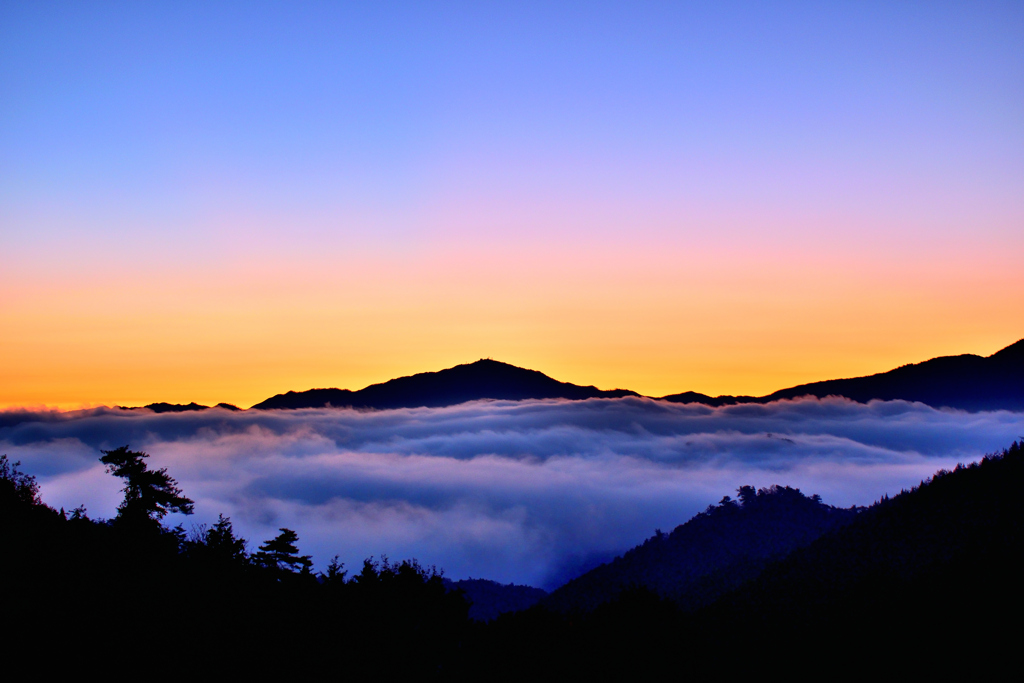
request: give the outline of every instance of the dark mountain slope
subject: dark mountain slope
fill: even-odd
[[[445,583],[451,590],[461,590],[470,604],[469,617],[479,621],[490,621],[502,614],[521,611],[529,608],[536,604],[547,595],[547,591],[529,586],[512,584],[504,584],[484,579],[467,579],[452,581],[446,579]]]
[[[521,368],[493,360],[486,359],[435,372],[428,372],[395,379],[356,391],[337,389],[318,389],[280,394],[255,405],[253,409],[282,409],[317,408],[325,406],[382,409],[449,406],[480,399],[515,400],[560,398],[577,400],[591,398],[614,398],[639,395],[634,392],[625,390],[602,391],[592,386],[580,386],[555,380],[540,372]]]
[[[989,456],[980,462],[939,473],[919,487],[871,506],[849,525],[823,537],[767,569],[762,576],[727,598],[720,608],[726,612],[750,613],[753,606],[763,619],[784,614],[791,621],[828,618],[828,613],[837,609],[851,617],[871,619],[874,609],[888,609],[901,604],[924,610],[977,611],[990,601],[1021,606],[1024,590],[1017,569],[1024,554],[1024,447],[1018,442],[999,455]]]
[[[806,497],[797,489],[776,486],[758,491],[747,485],[739,489],[741,500],[733,501],[727,495],[718,506],[712,506],[666,536],[660,533],[620,557],[573,580],[553,592],[544,602],[547,607],[560,611],[589,610],[616,598],[626,589],[642,587],[672,600],[685,609],[693,609],[709,603],[722,594],[757,575],[767,563],[811,542],[827,532],[852,521],[858,510],[837,508],[823,504],[817,496]]]
[[[1024,554],[1024,448],[1018,444],[975,465],[937,474],[926,484],[857,513],[855,519],[765,567],[760,575],[706,607],[687,613],[645,588],[634,588],[588,612],[564,614],[540,607],[502,616],[473,635],[465,654],[464,679],[500,661],[500,680],[520,680],[536,671],[571,679],[620,680],[661,677],[708,679],[726,674],[855,678],[971,679],[1002,676],[1018,667],[1024,590],[1018,566]]]
[[[935,358],[921,363],[906,365],[887,372],[864,377],[821,381],[780,390],[763,397],[730,396],[710,397],[692,392],[667,396],[663,400],[682,403],[704,403],[713,406],[753,402],[762,403],[805,396],[841,396],[860,402],[867,402],[873,399],[918,401],[934,407],[950,407],[971,411],[1004,409],[1011,410],[1024,410],[1024,339],[986,358],[970,354]]]
[[[163,503],[149,492],[177,488],[165,471],[138,467],[141,454],[125,451],[121,455],[138,456],[131,470],[118,475],[144,493],[124,501],[142,501],[127,515],[125,502],[113,520],[91,520],[80,507],[69,514],[49,508],[40,498],[38,483],[0,453],[0,586],[4,586],[3,619],[10,629],[2,644],[4,653],[17,653],[25,662],[50,662],[49,669],[72,678],[81,667],[108,667],[114,648],[118,666],[139,673],[143,679],[182,679],[200,672],[236,679],[314,679],[325,671],[345,670],[358,676],[385,673],[384,680],[445,680],[437,671],[460,654],[458,645],[469,626],[468,604],[460,593],[446,590],[440,574],[413,561],[396,562],[365,560],[361,571],[349,579],[336,561],[320,576],[292,564],[300,558],[298,549],[288,541],[266,552],[248,553],[246,540],[234,535],[230,521],[222,516],[214,526],[193,526],[192,532],[164,527],[154,515]],[[48,637],[58,626],[77,622],[83,627]]]
[[[940,672],[946,677],[963,673],[975,676],[1016,663],[1020,639],[1020,615],[1024,609],[1024,586],[1019,575],[1020,558],[1024,556],[1024,506],[1020,503],[1024,483],[1024,449],[1017,443],[1000,455],[988,457],[980,463],[939,474],[917,488],[872,506],[851,523],[766,568],[760,576],[693,617],[700,626],[697,646],[721,664],[732,660],[731,644],[742,643],[753,658],[767,656],[798,659],[827,666],[841,661],[866,673],[883,665],[889,673]]]

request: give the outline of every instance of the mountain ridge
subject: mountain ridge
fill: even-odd
[[[600,390],[593,386],[582,386],[556,380],[539,371],[526,369],[491,359],[482,359],[472,363],[459,365],[439,371],[419,373],[372,385],[356,391],[344,389],[313,389],[303,392],[290,392],[279,394],[253,406],[256,410],[334,407],[346,407],[368,409],[383,409],[433,407],[443,407],[480,399],[506,400],[616,398],[641,395],[628,389]]]
[[[665,396],[660,399],[678,403],[700,403],[715,406],[749,403],[764,403],[807,396],[819,397],[840,396],[862,403],[872,400],[904,400],[921,402],[936,408],[952,408],[970,411],[1006,409],[1024,411],[1024,338],[987,357],[970,354],[938,357],[917,363],[906,364],[891,370],[860,377],[825,380],[782,389],[762,397],[724,395],[716,397],[690,392]]]
[[[768,563],[809,544],[826,533],[852,522],[862,508],[843,509],[824,504],[818,495],[806,496],[799,489],[777,485],[760,489],[741,485],[737,501],[727,496],[667,534],[657,531],[655,535],[616,558],[569,581],[552,592],[542,601],[545,606],[558,612],[589,611],[615,599],[624,591],[641,587],[673,601],[681,608],[691,610],[710,604],[722,595],[758,575]]]
[[[1024,410],[1024,338],[986,357],[970,354],[938,357],[866,376],[818,381],[782,389],[761,397],[724,395],[715,397],[692,391],[651,398],[674,403],[707,405],[712,407],[750,403],[762,403],[811,396],[819,397],[838,396],[862,403],[874,400],[903,400],[920,402],[936,408],[951,408],[975,412],[985,410]],[[446,407],[476,400],[527,400],[550,399],[579,400],[598,398],[643,397],[637,392],[625,389],[601,390],[592,385],[580,385],[556,380],[541,372],[490,359],[481,360],[441,370],[414,374],[370,385],[362,389],[317,388],[277,394],[252,406],[256,410],[319,408],[389,409]],[[183,404],[154,403],[143,407],[156,412],[179,412],[210,409],[197,403]],[[236,410],[235,406],[222,403],[217,408]]]

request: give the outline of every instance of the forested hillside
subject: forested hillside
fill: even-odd
[[[728,496],[668,534],[659,533],[622,556],[575,579],[553,592],[543,604],[558,611],[590,610],[616,597],[627,588],[643,587],[672,600],[683,609],[693,609],[708,604],[723,593],[758,575],[767,563],[811,542],[825,533],[853,521],[858,509],[840,509],[822,503],[818,496],[804,496],[799,489],[781,486],[758,489],[742,485],[735,500]]]
[[[488,629],[473,632],[465,667],[488,661],[503,661],[502,680],[513,680],[542,668],[558,676],[599,678],[648,676],[703,677],[768,668],[859,676],[991,675],[1016,664],[1020,630],[1016,619],[1024,606],[1024,587],[1016,570],[1024,549],[1024,515],[1019,494],[1024,488],[1024,447],[1018,443],[975,464],[940,473],[920,486],[857,513],[853,520],[765,567],[757,577],[692,613],[645,587],[631,587],[591,611],[564,614],[541,607],[501,617]],[[658,558],[658,552],[640,547],[632,556]]]
[[[438,571],[410,561],[367,560],[353,577],[335,562],[320,576],[310,572],[310,558],[299,553],[296,533],[288,529],[250,551],[225,517],[209,527],[167,529],[160,521],[169,510],[188,512],[192,504],[165,471],[146,468],[145,454],[121,448],[104,454],[109,471],[125,480],[125,497],[114,520],[91,520],[84,510],[55,511],[39,499],[37,483],[4,457],[0,458],[0,545],[5,549],[0,574],[5,589],[4,620],[19,626],[5,643],[9,650],[31,658],[56,657],[49,666],[91,666],[130,671],[143,678],[198,672],[292,676],[333,664],[351,671],[370,671],[387,657],[389,670],[396,675],[423,675],[451,666],[466,628],[468,604],[460,592],[447,590]]]
[[[567,585],[544,605],[502,615],[487,624],[469,619],[464,593],[446,586],[439,571],[415,563],[368,559],[353,577],[335,561],[316,575],[289,528],[253,549],[235,535],[229,518],[188,531],[161,524],[168,511],[188,512],[193,505],[166,471],[147,468],[144,454],[124,448],[104,452],[102,460],[124,483],[124,498],[113,520],[91,520],[84,510],[56,511],[44,504],[34,479],[0,456],[0,575],[5,587],[5,618],[17,627],[5,642],[8,651],[56,669],[113,666],[147,676],[211,672],[223,675],[377,674],[387,678],[415,676],[431,680],[516,680],[537,675],[599,678],[664,674],[667,667],[682,678],[763,665],[767,662],[863,674],[974,674],[1015,662],[1024,592],[1016,568],[1024,546],[1024,515],[1019,501],[1024,485],[1024,449],[1016,442],[1002,453],[936,476],[917,487],[864,509],[838,510],[788,487],[740,488],[739,501],[726,498],[669,534],[660,534],[614,562]],[[540,597],[529,589],[478,581],[467,584],[497,611],[504,600],[515,610]]]
[[[1020,628],[1003,620],[1024,608],[1024,589],[1017,568],[1024,553],[1024,509],[1021,505],[1021,492],[1024,488],[1024,448],[1017,442],[1002,454],[952,471],[942,471],[916,489],[880,501],[847,526],[770,566],[759,576],[708,610],[719,622],[729,622],[743,615],[743,623],[753,633],[769,627],[777,640],[826,628],[853,640],[867,641],[865,636],[902,643],[922,639],[936,644],[955,634],[961,644],[1015,647]]]

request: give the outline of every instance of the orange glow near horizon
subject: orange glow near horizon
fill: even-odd
[[[565,6],[531,2],[464,10],[331,2],[303,9],[174,3],[129,11],[99,4],[60,14],[34,2],[0,16],[0,407],[229,402],[244,408],[280,392],[330,386],[350,389],[488,357],[546,373],[558,380],[660,396],[684,391],[761,395],[800,383],[874,373],[948,354],[990,354],[1024,337],[1024,92],[1020,58],[1024,5],[845,3],[781,6],[750,2],[744,8],[680,3]]]
[[[403,255],[309,256],[293,261],[253,254],[218,267],[187,273],[153,264],[114,268],[114,257],[86,277],[82,268],[70,266],[60,272],[12,274],[5,284],[2,328],[18,332],[0,337],[0,405],[72,408],[95,405],[139,405],[156,402],[251,405],[279,392],[320,387],[358,388],[400,376],[441,369],[487,357],[541,371],[561,381],[634,390],[651,397],[692,390],[708,394],[762,394],[804,382],[874,373],[941,355],[968,353],[989,355],[1023,336],[1024,284],[1012,258],[962,261],[936,257],[915,265],[824,253],[796,257],[763,249],[744,252],[667,250],[658,256],[598,245],[576,249],[571,260],[559,262],[550,251],[485,249],[423,249]]]

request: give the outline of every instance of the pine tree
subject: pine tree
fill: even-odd
[[[208,527],[204,524],[194,528],[187,541],[185,547],[190,556],[202,561],[217,565],[223,568],[232,566],[238,568],[248,564],[249,557],[246,551],[246,540],[235,535],[230,518],[220,514],[215,525]]]
[[[160,521],[169,512],[192,514],[194,502],[183,495],[175,480],[167,474],[166,468],[150,471],[143,460],[149,457],[147,453],[129,451],[127,445],[110,451],[101,451],[105,454],[99,460],[107,466],[107,471],[125,481],[125,486],[122,490],[126,496],[118,508],[118,518],[127,521]]]
[[[267,541],[259,547],[259,551],[254,556],[255,561],[264,566],[290,572],[300,571],[307,572],[312,564],[310,556],[306,555],[302,556],[298,555],[298,549],[295,544],[298,539],[297,533],[291,529],[281,528],[281,533],[275,538]]]

